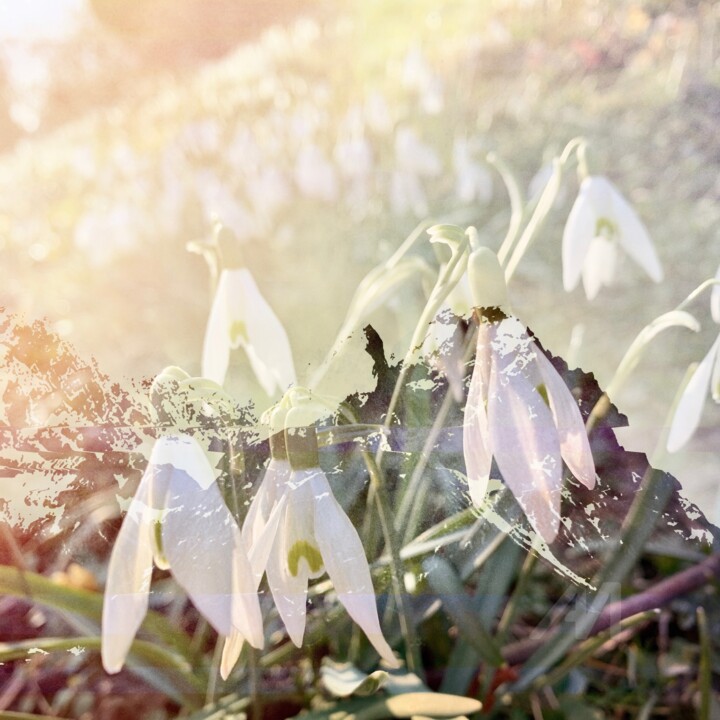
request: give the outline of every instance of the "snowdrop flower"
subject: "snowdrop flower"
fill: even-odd
[[[720,403],[720,334],[704,358],[693,373],[679,400],[672,420],[667,442],[667,448],[669,452],[676,452],[684,446],[698,427],[707,394],[709,389],[714,402]],[[716,289],[720,286],[715,285],[711,294],[711,313],[714,321],[720,325],[720,292]],[[715,278],[720,280],[720,268]]]
[[[267,164],[256,169],[252,176],[247,178],[246,185],[246,192],[256,213],[266,221],[266,225],[270,225],[279,210],[292,200],[292,191],[289,183],[282,172],[277,166]]]
[[[122,668],[129,649],[147,611],[153,562],[162,569],[169,569],[199,610],[220,635],[228,636],[234,630],[258,649],[264,645],[262,622],[255,582],[241,533],[225,504],[215,480],[215,473],[205,453],[194,439],[185,434],[158,439],[116,540],[109,562],[102,618],[102,661],[106,672],[115,673]]]
[[[194,178],[195,187],[207,220],[212,223],[218,220],[224,225],[232,230],[239,239],[247,239],[259,234],[257,220],[253,214],[236,196],[226,183],[211,170],[203,170],[195,173]]]
[[[479,317],[475,363],[464,413],[463,445],[471,499],[477,506],[483,502],[488,484],[493,457],[505,482],[515,496],[533,527],[546,542],[552,542],[558,533],[564,461],[574,476],[591,490],[595,483],[595,468],[581,413],[570,391],[554,367],[517,319],[500,309],[507,304],[503,272],[494,253],[485,247],[472,252],[469,268],[470,280]]]
[[[273,598],[291,639],[297,646],[301,646],[306,622],[306,605],[309,579],[320,578],[326,571],[332,581],[339,599],[355,622],[361,627],[379,654],[389,663],[396,667],[397,662],[381,630],[369,567],[359,535],[333,494],[326,476],[319,466],[314,428],[303,428],[273,435],[271,441],[273,455],[257,494],[252,503],[243,526],[243,536],[249,547],[255,548],[259,542],[266,545],[266,574]],[[268,544],[265,540],[270,525],[275,536]],[[290,444],[289,453],[285,448],[285,436]]]
[[[387,135],[393,130],[394,120],[389,105],[385,97],[378,91],[373,91],[368,97],[365,102],[364,111],[364,116],[370,130],[381,135]]]
[[[443,86],[440,77],[433,72],[422,51],[419,47],[414,47],[407,53],[403,65],[402,80],[405,87],[417,93],[423,110],[430,115],[435,115],[441,113],[444,107]]]
[[[473,144],[465,138],[456,138],[453,147],[453,164],[456,178],[455,193],[460,201],[468,204],[477,201],[486,205],[492,199],[492,179],[486,167],[473,159]]]
[[[334,168],[330,163],[321,149],[316,144],[309,144],[302,147],[297,157],[295,169],[295,180],[301,192],[308,197],[328,202],[332,202],[337,198],[338,190],[337,180]]]
[[[720,325],[720,284],[714,284],[713,289],[712,288],[710,301],[711,309],[711,315],[714,322]],[[719,283],[720,283],[720,267],[719,266],[714,279]]]
[[[334,158],[343,177],[348,185],[345,195],[346,204],[353,214],[360,216],[366,211],[370,196],[370,185],[373,167],[373,157],[371,145],[361,131],[349,132],[345,137],[339,138],[334,148]]]
[[[644,225],[636,213],[619,192],[606,178],[599,176],[588,176],[582,183],[579,194],[571,210],[564,230],[562,251],[564,289],[569,292],[576,286],[581,276],[588,299],[593,299],[601,287],[613,283],[618,257],[618,245],[656,282],[663,280],[663,272],[652,242]]]
[[[231,349],[242,347],[246,352],[254,373],[266,393],[271,397],[278,390],[283,391],[296,382],[293,359],[288,337],[280,321],[260,292],[249,270],[242,268],[232,268],[221,272],[205,335],[202,360],[202,375],[222,385],[225,379]]]
[[[391,204],[395,215],[402,215],[411,210],[416,216],[422,216],[428,214],[428,206],[426,194],[423,186],[422,177],[436,177],[442,170],[440,160],[432,148],[422,142],[414,130],[407,127],[401,127],[397,132],[395,138],[395,157],[396,167],[392,177],[391,194]]]

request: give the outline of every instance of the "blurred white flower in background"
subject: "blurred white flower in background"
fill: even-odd
[[[636,213],[610,181],[600,176],[589,176],[582,182],[579,194],[571,210],[564,230],[562,250],[564,287],[568,292],[574,289],[582,276],[587,299],[593,299],[602,286],[611,284],[615,278],[619,246],[626,253],[657,283],[663,279],[663,272],[653,244],[644,225]]]
[[[392,130],[394,125],[393,117],[390,108],[386,99],[379,91],[372,91],[365,100],[364,111],[364,116],[369,129],[378,134],[383,135],[389,134]]]
[[[410,49],[406,55],[403,63],[402,82],[406,88],[417,93],[422,110],[430,115],[436,115],[442,112],[444,105],[444,90],[442,81],[439,75],[433,72],[422,50],[417,46]]]
[[[334,158],[340,173],[346,184],[345,196],[346,204],[353,214],[361,217],[365,212],[370,201],[371,187],[374,167],[372,146],[364,134],[361,115],[360,118],[349,119],[342,127],[334,150]]]
[[[319,146],[315,144],[306,144],[299,150],[295,166],[295,180],[300,191],[307,197],[328,202],[332,202],[338,198],[338,184],[335,169]]]
[[[225,226],[232,230],[236,237],[241,241],[257,236],[259,231],[256,217],[237,197],[227,184],[213,171],[209,169],[203,169],[195,171],[194,178],[195,189],[203,208],[208,225],[218,220]]]
[[[212,155],[218,153],[221,148],[222,127],[217,119],[213,117],[205,117],[185,125],[179,132],[179,140],[181,145],[188,151],[194,154],[205,155]]]
[[[266,164],[259,168],[253,177],[246,177],[245,190],[255,212],[267,227],[271,226],[276,214],[292,200],[293,191],[284,173],[276,165]]]
[[[392,176],[391,193],[391,204],[394,214],[399,215],[411,212],[418,216],[428,215],[428,206],[427,197],[423,183],[423,178],[430,178],[438,176],[442,171],[442,166],[439,157],[431,147],[421,141],[415,130],[409,127],[401,127],[396,131],[395,140],[395,169]]]
[[[493,186],[492,177],[486,166],[475,159],[478,143],[468,138],[456,137],[454,141],[452,155],[455,174],[455,194],[460,201],[467,204],[478,202],[482,204],[488,204],[492,198]]]

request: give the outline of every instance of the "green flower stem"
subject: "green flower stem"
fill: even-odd
[[[595,425],[608,411],[610,407],[610,398],[615,397],[636,367],[649,342],[660,332],[666,329],[677,326],[685,327],[696,332],[700,330],[700,326],[693,316],[688,314],[685,309],[707,289],[716,285],[720,284],[720,280],[710,278],[699,285],[679,304],[673,310],[663,314],[654,319],[639,332],[624,355],[605,391],[592,410],[585,427],[589,433]],[[680,388],[684,387],[691,377],[687,376]]]
[[[452,257],[441,273],[417,324],[411,340],[409,349],[405,357],[387,409],[384,427],[389,428],[403,388],[417,351],[425,338],[429,324],[433,321],[444,300],[459,281],[464,271],[464,263],[469,245],[469,240],[466,236],[459,246],[454,252]],[[381,448],[376,455],[376,463],[380,465],[383,453]]]
[[[453,404],[452,393],[448,389],[442,403],[436,414],[410,478],[403,492],[395,518],[395,528],[399,531],[404,527],[403,543],[407,544],[413,539],[422,513],[426,492],[419,492],[422,479],[430,457],[430,452],[443,428],[444,422]]]
[[[553,175],[546,185],[528,222],[518,241],[516,246],[505,267],[505,280],[509,283],[521,259],[533,241],[553,206],[560,188],[563,172],[573,152],[577,151],[579,163],[583,162],[586,141],[579,137],[569,141],[560,156],[553,161]],[[509,252],[511,242],[505,247],[500,247],[503,254],[502,263]]]
[[[498,259],[501,265],[505,262],[510,251],[515,242],[521,226],[524,215],[522,194],[515,177],[505,162],[495,153],[489,153],[486,160],[498,171],[507,189],[511,208],[511,215],[507,233],[497,253]]]
[[[205,695],[205,704],[207,705],[214,702],[215,696],[220,675],[220,668],[225,637],[218,636],[215,642],[208,678]]]
[[[710,278],[703,282],[684,299],[675,309],[677,311],[685,310],[683,309],[688,306],[708,288],[716,285],[720,285],[720,281],[713,278]]]
[[[538,555],[531,551],[526,557],[520,569],[514,589],[506,605],[496,630],[495,638],[497,645],[502,645],[505,641],[509,630],[517,612],[520,602],[526,595],[531,576],[537,560]]]
[[[21,659],[27,659],[30,653],[40,650],[46,653],[61,651],[67,652],[72,649],[89,650],[99,650],[101,646],[101,638],[97,636],[77,636],[75,637],[44,637],[14,642],[0,643],[0,662],[5,662]],[[195,690],[200,691],[203,686],[201,680],[189,674],[190,666],[186,661],[156,643],[140,640],[133,640],[132,653],[138,658],[151,663],[155,666],[173,670],[183,674],[188,674],[187,680],[191,683]]]
[[[586,422],[586,430],[589,434],[599,420],[606,415],[610,408],[610,398],[616,398],[618,393],[627,381],[635,369],[652,339],[662,331],[674,327],[684,327],[697,332],[701,328],[696,320],[686,312],[676,309],[654,319],[639,332],[624,355],[606,389],[593,408]]]
[[[505,281],[509,283],[521,259],[531,244],[553,206],[559,190],[562,177],[562,164],[556,159],[553,164],[553,175],[541,194],[539,201],[518,241],[516,246],[505,267]]]
[[[426,494],[419,491],[421,481],[430,456],[430,452],[436,441],[444,425],[445,420],[453,404],[452,392],[448,388],[425,441],[418,460],[401,499],[395,522],[396,528],[405,528],[403,540],[405,544],[409,543],[416,532],[423,509],[423,504]],[[473,322],[466,335],[464,341],[462,359],[463,365],[468,362],[474,351],[477,332],[477,325]]]
[[[416,636],[414,623],[404,590],[403,566],[400,554],[400,544],[392,520],[391,505],[381,471],[372,454],[368,450],[363,450],[362,454],[367,466],[373,488],[377,511],[384,538],[385,544],[390,553],[390,565],[393,591],[399,614],[400,628],[406,650],[405,656],[408,670],[422,677],[422,664],[420,658],[419,646]]]

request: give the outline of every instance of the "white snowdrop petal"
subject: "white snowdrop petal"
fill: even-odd
[[[484,374],[482,354],[479,350],[476,354],[476,363],[472,376],[464,412],[463,447],[469,490],[472,502],[478,507],[483,503],[487,490],[492,460],[492,454],[489,444],[490,440],[489,435],[486,403],[488,391]]]
[[[277,534],[267,561],[266,575],[275,604],[291,639],[296,646],[301,647],[305,627],[308,578],[318,576],[324,572],[321,554],[316,544],[313,528],[314,501],[311,488],[307,480],[307,472],[293,473],[288,483],[287,499],[279,520]]]
[[[720,336],[715,342],[690,379],[678,403],[671,425],[668,437],[667,448],[669,452],[676,452],[689,440],[699,423],[708,390],[715,361],[720,343]]]
[[[235,546],[235,535],[240,533],[215,483],[203,490],[196,480],[182,470],[173,469],[167,500],[167,512],[162,523],[162,536],[164,549],[174,577],[187,593],[195,606],[221,635],[229,636],[232,626],[233,580],[233,557]]]
[[[583,266],[591,241],[596,235],[596,213],[587,195],[587,188],[583,182],[581,190],[571,209],[563,232],[562,247],[563,284],[565,290],[569,292],[575,288],[580,279],[583,270]]]
[[[663,271],[654,246],[646,228],[635,211],[618,191],[613,188],[613,206],[615,218],[618,227],[619,241],[624,251],[657,283],[663,280]]]
[[[538,349],[536,360],[539,371],[545,385],[556,428],[558,432],[562,457],[575,477],[589,489],[594,489],[596,478],[595,465],[584,423],[578,406],[569,389],[547,357]]]
[[[134,638],[147,612],[151,577],[153,569],[151,536],[152,532],[153,512],[150,506],[150,486],[153,469],[149,466],[142,479],[116,539],[110,558],[103,604],[101,657],[104,669],[109,673],[116,673],[121,670]]]
[[[503,478],[537,532],[549,543],[555,539],[559,526],[560,495],[562,471],[559,441],[549,409],[533,385],[522,372],[507,373],[507,363],[493,362],[490,375],[488,407],[489,435],[495,458]]]
[[[224,270],[220,275],[217,288],[209,316],[204,338],[201,367],[202,376],[210,379],[222,385],[224,382],[228,367],[231,347],[230,332],[231,318],[228,312],[229,301],[228,297],[234,284],[235,270]]]
[[[380,628],[375,595],[369,568],[364,549],[357,531],[333,495],[326,477],[322,471],[317,469],[311,479],[315,508],[315,536],[329,576],[333,583],[339,599],[355,622],[361,627],[379,654],[391,665],[397,666],[397,662]]]
[[[288,336],[281,322],[259,290],[251,274],[246,269],[242,279],[244,298],[247,309],[245,320],[247,332],[247,342],[245,346],[251,365],[266,393],[271,396],[278,390],[284,392],[288,387],[296,382],[295,368]]]

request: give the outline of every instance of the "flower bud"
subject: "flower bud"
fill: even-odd
[[[466,232],[460,227],[455,225],[445,224],[431,226],[427,231],[430,236],[430,242],[441,242],[450,245],[451,247],[459,245],[466,239]]]
[[[487,247],[480,247],[471,253],[468,262],[468,275],[474,306],[480,308],[488,308],[493,307],[506,308],[508,303],[506,283],[503,270],[495,253]]]

